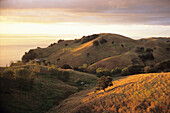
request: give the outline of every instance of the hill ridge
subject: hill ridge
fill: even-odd
[[[70,40],[69,41],[65,40],[59,40],[58,43],[51,44],[48,48],[43,48],[33,49],[23,56],[23,60],[25,59],[24,58],[29,60],[30,55],[32,58],[30,59],[38,58],[47,60],[59,66],[60,67],[64,65],[64,64],[68,64],[74,67],[78,67],[84,65],[82,64],[86,64],[89,68],[87,69],[95,69],[100,67],[99,63],[105,64],[109,64],[108,60],[105,59],[115,59],[110,62],[111,63],[115,65],[110,65],[109,69],[111,69],[117,67],[121,68],[134,64],[130,61],[134,59],[132,58],[136,58],[139,60],[141,59],[137,56],[145,53],[134,52],[140,47],[144,47],[144,51],[149,48],[153,50],[153,55],[155,59],[151,61],[147,60],[146,65],[153,65],[160,62],[160,61],[167,60],[170,58],[170,54],[166,53],[169,52],[170,48],[170,43],[169,38],[146,39],[135,40],[118,34],[105,33],[101,33],[99,34],[94,34],[92,35],[84,36],[80,39]],[[93,43],[94,41],[98,41],[98,45],[94,45]],[[118,61],[124,65],[120,67],[117,62]],[[128,57],[128,60],[126,64],[123,63],[126,62],[126,61]],[[161,54],[165,54],[162,57]],[[93,68],[94,65],[97,68]],[[104,67],[108,68],[108,65]],[[118,60],[116,61],[115,56]],[[140,64],[143,65],[142,61]],[[36,55],[31,55],[34,53]],[[130,54],[125,54],[125,53],[129,53]]]

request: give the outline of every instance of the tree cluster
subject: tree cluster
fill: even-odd
[[[92,34],[94,35],[87,36],[83,36],[81,39],[81,44],[83,44],[97,38],[99,35],[97,34]]]
[[[97,86],[96,90],[104,90],[105,92],[105,88],[109,87],[107,86],[112,86],[113,85],[112,82],[112,78],[109,76],[100,76],[102,77],[98,78],[97,82]]]

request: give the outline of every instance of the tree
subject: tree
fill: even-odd
[[[144,69],[145,74],[146,73],[150,73],[152,71],[151,66],[146,66]]]
[[[109,76],[103,76],[99,78],[98,78],[97,82],[97,86],[96,90],[104,90],[105,92],[105,88],[109,87],[107,86],[112,86],[113,85],[112,82],[112,78]]]
[[[98,41],[94,41],[93,44],[93,46],[99,46],[99,42]]]
[[[98,68],[96,71],[96,73],[98,77],[105,76],[111,76],[111,72],[107,69],[103,68]]]
[[[60,68],[65,69],[72,69],[72,67],[70,65],[66,64],[65,64]]]

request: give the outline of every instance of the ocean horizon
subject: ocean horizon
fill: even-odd
[[[72,39],[81,38],[81,35],[71,34],[60,34],[56,35],[37,35],[5,35],[1,35],[0,38],[0,66],[2,67],[9,66],[11,61],[15,62],[19,60],[21,60],[22,56],[31,49],[36,49],[38,47],[44,48],[49,46],[52,43],[56,42],[60,39],[68,40]]]

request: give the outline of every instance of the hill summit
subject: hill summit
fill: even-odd
[[[100,67],[109,69],[110,70],[117,67],[119,68],[123,68],[128,66],[129,65],[140,65],[144,66],[149,65],[154,65],[162,61],[167,60],[170,58],[170,54],[168,54],[170,50],[170,38],[163,38],[165,37],[157,38],[145,38],[137,40],[131,39],[131,38],[116,34],[104,33],[100,33],[102,34],[95,34],[87,36],[83,36],[82,38],[73,40],[58,40],[58,42],[50,45],[46,48],[42,48],[32,49],[28,52],[26,52],[24,56],[23,55],[22,60],[26,62],[30,60],[37,59],[43,59],[48,61],[59,66],[60,67],[64,65],[64,64],[68,64],[74,68],[79,67],[85,65],[87,69],[87,71],[91,72],[95,70]]]

